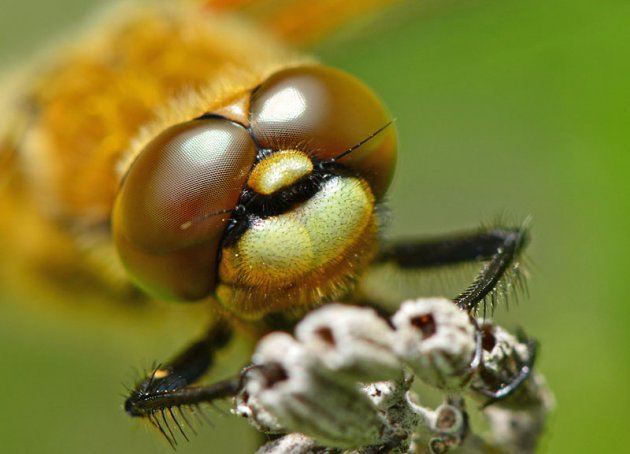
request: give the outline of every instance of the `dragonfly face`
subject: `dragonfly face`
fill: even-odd
[[[178,300],[199,300],[216,293],[219,304],[238,317],[256,318],[269,312],[315,304],[344,296],[355,275],[373,259],[378,225],[373,204],[382,198],[393,176],[396,153],[396,136],[385,109],[367,87],[345,73],[321,66],[304,66],[278,71],[230,103],[219,107],[228,117],[212,112],[168,128],[143,147],[123,178],[113,215],[114,237],[122,260],[134,281],[154,297]]]

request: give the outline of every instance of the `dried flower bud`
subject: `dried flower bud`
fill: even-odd
[[[512,388],[517,381],[527,379],[530,375],[528,365],[532,361],[535,350],[535,343],[526,340],[522,341],[502,328],[489,322],[483,322],[480,327],[482,335],[482,358],[480,367],[478,372],[472,381],[472,389],[482,396],[498,392]],[[538,394],[530,392],[522,393],[520,389],[519,392],[510,392],[510,398],[501,400],[502,406],[514,405],[520,409],[529,404],[521,400],[518,395],[529,396]],[[528,386],[526,382],[518,387]]]
[[[317,356],[328,369],[335,371],[338,377],[344,376],[349,380],[367,382],[392,379],[402,375],[401,363],[392,350],[393,331],[388,324],[371,309],[334,304],[330,304],[311,313],[300,322],[295,330],[296,338],[313,350]]]
[[[266,444],[257,451],[256,454],[312,454],[329,452],[323,450],[314,440],[300,433],[292,433]]]
[[[265,433],[283,433],[287,431],[279,422],[277,418],[266,409],[261,403],[256,394],[252,396],[248,388],[252,387],[257,388],[257,385],[248,382],[244,389],[235,397],[235,406],[233,413],[240,417],[247,418],[250,424],[259,431]]]
[[[470,365],[474,357],[476,348],[475,329],[468,315],[456,307],[450,300],[443,298],[433,298],[404,302],[392,319],[396,332],[394,347],[396,354],[412,368],[418,377],[428,384],[447,390],[458,390],[465,386],[471,375]]]
[[[354,447],[377,444],[386,431],[386,423],[368,397],[355,385],[336,378],[334,373],[327,370],[309,350],[286,333],[272,333],[261,340],[253,357],[254,365],[245,374],[245,391],[271,413],[276,416],[279,422],[290,431],[301,432],[327,446],[344,447]]]
[[[484,322],[481,326],[483,351],[481,364],[478,373],[471,382],[471,388],[474,396],[488,402],[488,395],[502,395],[506,398],[499,400],[491,399],[492,405],[484,407],[483,412],[491,428],[492,443],[503,451],[518,454],[529,454],[536,450],[537,443],[544,429],[548,415],[555,405],[555,401],[542,376],[531,371],[536,349],[536,341],[512,335],[502,328],[489,322]]]
[[[487,407],[484,412],[492,431],[491,435],[493,444],[502,449],[503,452],[507,452],[515,454],[529,454],[535,452],[541,435],[543,433],[549,412],[553,406],[553,402],[549,407],[542,407],[536,411],[529,410],[510,410],[496,406]]]
[[[459,436],[466,431],[466,419],[463,413],[463,409],[457,407],[449,404],[441,404],[435,411],[435,418],[433,426],[433,430],[438,433]]]

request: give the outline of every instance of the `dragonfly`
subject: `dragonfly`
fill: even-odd
[[[301,51],[351,19],[388,7],[394,2],[295,2],[197,1],[112,6],[82,35],[6,79],[0,130],[0,166],[3,189],[0,201],[2,239],[2,251],[16,260],[2,272],[3,282],[23,281],[25,274],[58,288],[63,300],[72,301],[66,275],[117,307],[168,301],[175,312],[177,304],[196,305],[209,314],[207,332],[176,356],[153,369],[129,392],[124,405],[128,414],[148,420],[172,440],[157,418],[176,406],[190,406],[234,396],[238,391],[238,376],[202,387],[198,384],[214,363],[215,355],[239,332],[257,338],[273,330],[289,330],[309,310],[332,301],[379,306],[364,289],[376,269],[421,272],[467,263],[480,267],[472,282],[453,296],[453,304],[472,315],[502,294],[506,281],[521,282],[520,258],[529,238],[524,226],[500,226],[433,238],[383,241],[385,197],[394,175],[398,151],[395,119],[372,90],[351,75],[325,65]],[[506,388],[515,389],[526,376],[522,375]]]

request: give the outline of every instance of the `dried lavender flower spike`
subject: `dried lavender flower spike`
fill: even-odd
[[[395,328],[394,349],[397,355],[412,368],[416,375],[427,384],[449,391],[461,391],[467,384],[473,372],[470,366],[476,352],[475,327],[467,314],[456,307],[451,300],[444,298],[430,298],[404,302],[391,320]]]
[[[378,444],[387,431],[387,423],[367,396],[359,390],[357,385],[338,378],[324,367],[320,361],[307,348],[285,333],[272,333],[261,340],[253,357],[254,365],[244,373],[244,390],[250,397],[258,400],[262,406],[275,416],[281,425],[291,432],[301,432],[324,445],[347,448]]]
[[[394,379],[402,374],[401,363],[394,353],[392,346],[394,332],[388,324],[372,309],[335,304],[331,304],[310,313],[297,325],[295,333],[297,339],[313,351],[326,367],[340,377],[345,375],[350,381],[370,382]]]
[[[286,333],[272,333],[261,340],[253,358],[253,365],[243,373],[244,389],[237,399],[237,413],[246,416],[261,432],[294,432],[265,445],[258,453],[293,453],[370,454],[388,452],[402,452],[434,454],[455,451],[465,454],[498,453],[530,454],[534,452],[553,404],[553,398],[541,376],[531,371],[535,353],[534,342],[522,336],[518,337],[489,322],[483,322],[480,327],[448,299],[433,298],[405,302],[392,319],[393,328],[371,310],[335,304],[316,310],[296,326],[297,340]],[[464,392],[488,404],[488,397],[501,395],[503,399],[481,409],[489,424],[489,432],[475,433],[470,427],[463,396]],[[415,375],[444,391],[444,403],[435,409],[423,406],[410,389],[414,378],[404,364],[410,365]],[[366,379],[375,376],[389,378],[379,381]],[[366,361],[369,366],[363,368],[359,361]]]

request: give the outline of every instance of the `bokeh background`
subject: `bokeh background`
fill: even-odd
[[[554,453],[626,452],[630,373],[630,315],[628,299],[630,242],[630,2],[609,0],[435,0],[417,3],[362,30],[360,38],[347,36],[321,45],[316,53],[326,62],[353,73],[375,88],[395,115],[401,139],[400,169],[390,196],[393,235],[433,234],[477,226],[505,213],[512,220],[532,215],[530,298],[496,315],[506,326],[523,326],[543,344],[537,368],[545,374],[558,402],[540,451]],[[192,330],[183,323],[156,322],[143,313],[133,317],[90,315],[89,311],[53,310],[46,305],[0,301],[0,452],[47,453],[120,453],[171,452],[154,432],[128,419],[121,410],[123,383],[133,383],[132,364],[146,367],[185,344]],[[70,0],[51,2],[0,0],[0,63],[9,68],[93,10],[98,1]],[[204,428],[178,452],[251,452],[245,422],[210,409],[215,428]]]

